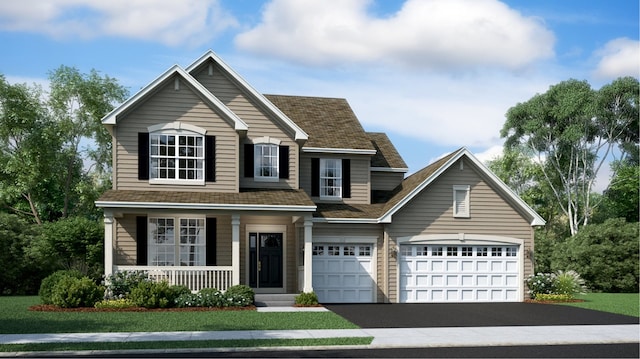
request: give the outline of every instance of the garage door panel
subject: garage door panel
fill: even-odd
[[[519,273],[520,263],[517,246],[446,246],[437,244],[432,246],[418,245],[402,245],[400,253],[400,293],[399,298],[401,302],[466,302],[489,301],[519,301],[521,286]]]

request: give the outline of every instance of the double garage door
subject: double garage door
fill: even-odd
[[[401,245],[400,250],[400,302],[448,302],[519,301],[522,286],[520,278],[520,260],[517,245],[493,245],[489,246],[479,245]]]
[[[374,301],[375,286],[374,275],[373,244],[342,244],[320,243],[313,245],[313,287],[321,303],[369,303]]]

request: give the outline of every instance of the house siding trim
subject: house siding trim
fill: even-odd
[[[323,148],[307,147],[303,147],[301,152],[308,153],[318,153],[337,154],[360,155],[375,155],[377,150],[359,149],[334,148]]]
[[[298,206],[276,205],[256,205],[234,204],[212,204],[190,203],[160,202],[120,202],[96,201],[96,206],[106,208],[156,209],[196,210],[230,210],[253,211],[303,212],[316,212],[316,206]]]

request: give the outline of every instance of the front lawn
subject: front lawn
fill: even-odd
[[[331,312],[266,313],[253,311],[216,311],[194,312],[41,312],[29,311],[27,307],[41,303],[39,297],[0,297],[0,334],[53,333],[108,332],[126,332],[199,331],[256,330],[332,329],[353,329],[359,327]]]
[[[626,315],[631,316],[640,317],[640,294],[636,293],[587,293],[589,294],[580,295],[575,298],[579,299],[583,299],[585,302],[561,303],[564,305],[568,305],[582,308],[602,311]]]

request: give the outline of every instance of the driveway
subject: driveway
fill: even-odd
[[[639,318],[561,305],[526,303],[427,303],[423,304],[329,304],[324,306],[362,328],[417,328],[440,327],[471,327],[494,326],[537,326],[560,325],[602,325],[625,324],[639,324]]]

